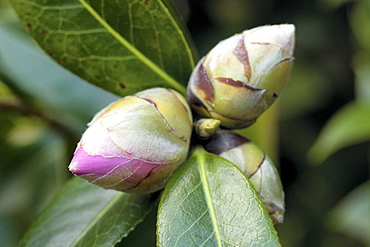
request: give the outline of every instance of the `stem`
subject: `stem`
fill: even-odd
[[[0,112],[16,112],[28,117],[36,117],[47,123],[50,127],[56,130],[64,135],[74,139],[80,134],[75,130],[73,129],[61,122],[49,116],[40,110],[30,105],[25,103],[25,102],[18,98],[19,99],[7,100],[1,100],[0,103]]]
[[[17,112],[25,116],[32,117],[36,117],[47,123],[49,126],[70,140],[76,140],[80,134],[78,131],[70,127],[51,115],[39,108],[34,105],[32,97],[20,88],[8,77],[0,71],[0,80],[14,93],[16,98],[8,99],[0,99],[0,112]]]

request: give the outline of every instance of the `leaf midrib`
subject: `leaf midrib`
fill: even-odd
[[[140,61],[153,71],[168,83],[172,87],[184,95],[186,94],[186,88],[170,76],[158,66],[149,59],[135,47],[124,38],[107,23],[95,10],[91,5],[84,0],[78,0],[83,6],[92,16],[96,20],[120,43],[139,59]]]
[[[217,242],[218,247],[222,247],[221,237],[220,236],[220,232],[214,207],[211,192],[210,186],[207,175],[206,168],[206,164],[204,154],[198,153],[199,170],[204,192],[205,193],[205,197],[208,207],[210,216],[215,233],[215,235]]]

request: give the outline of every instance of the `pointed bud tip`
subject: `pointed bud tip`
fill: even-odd
[[[282,39],[284,42],[284,38],[286,40],[282,46],[285,50],[289,51],[289,54],[292,55],[293,53],[295,41],[295,26],[292,24],[282,24],[281,26],[280,24],[282,31]]]
[[[285,50],[292,56],[294,48],[295,40],[295,25],[291,24],[281,24],[279,25],[269,25],[257,27],[249,30],[244,31],[244,36],[247,42],[254,43],[273,43],[281,47]]]
[[[68,167],[69,171],[70,171],[75,174],[76,168],[78,164],[78,162],[71,162],[69,166]]]
[[[130,160],[126,157],[105,157],[102,155],[91,155],[87,153],[83,147],[78,147],[75,152],[71,162],[68,168],[74,174],[78,176],[83,176],[93,174],[103,176],[107,174],[121,165],[128,162]]]
[[[126,158],[120,157],[111,158],[107,158],[101,155],[91,155],[87,153],[83,147],[78,147],[75,152],[71,162],[68,168],[71,172],[77,176],[83,176],[93,174],[104,176],[115,167],[127,160]]]

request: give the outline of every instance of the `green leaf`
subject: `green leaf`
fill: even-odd
[[[363,102],[368,102],[370,103],[370,70],[369,71],[370,65],[370,56],[369,52],[361,51],[356,54],[355,55],[353,61],[353,69],[355,73],[355,84],[356,96],[355,94],[356,100]]]
[[[105,190],[97,186],[90,184],[86,181],[77,177],[70,180],[62,190],[57,198],[52,202],[35,222],[21,242],[19,246],[69,246],[113,246],[132,231],[137,224],[141,222],[150,210],[154,202],[153,194],[130,194],[109,190]]]
[[[0,80],[3,75],[12,80],[6,83],[13,89],[16,87],[16,94],[23,99],[37,101],[39,106],[45,106],[53,111],[57,112],[59,119],[82,132],[85,130],[87,121],[91,120],[92,116],[101,109],[118,98],[118,97],[90,84],[85,83],[78,77],[74,75],[57,64],[46,55],[33,41],[30,36],[25,33],[20,24],[14,25],[8,23],[0,24]],[[94,95],[94,100],[91,100],[91,95]]]
[[[350,14],[350,23],[353,31],[356,37],[360,43],[363,47],[365,49],[366,49],[368,53],[370,50],[370,31],[369,27],[370,23],[370,2],[368,1],[357,1],[352,8]]]
[[[133,0],[115,1],[93,0],[9,0],[26,29],[45,51],[59,63],[76,74],[90,82],[111,92],[121,96],[132,94],[141,90],[153,87],[170,87],[184,94],[187,81],[194,66],[193,52],[186,37],[185,31],[181,29],[180,25],[172,15],[173,14],[161,0]]]
[[[327,222],[331,229],[353,237],[363,242],[366,246],[370,246],[370,237],[369,233],[370,227],[370,184],[370,180],[359,186],[353,190],[343,199],[338,203],[333,210],[328,213]]]
[[[271,220],[258,195],[249,181],[234,164],[216,155],[210,154],[198,149],[174,174],[169,181],[161,198],[158,214],[157,229],[157,243],[159,247],[170,246],[208,246],[280,246],[279,241]]]
[[[368,103],[353,102],[348,104],[337,112],[326,124],[308,153],[309,160],[314,164],[320,164],[331,155],[337,151],[345,147],[370,140],[370,104]]]

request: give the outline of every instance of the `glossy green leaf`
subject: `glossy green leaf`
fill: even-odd
[[[157,224],[157,245],[161,247],[190,246],[280,246],[277,234],[267,213],[259,197],[248,179],[243,175],[239,169],[230,162],[216,155],[210,154],[198,149],[174,174],[168,182],[160,201]]]
[[[314,164],[319,164],[321,163],[332,154],[341,149],[348,146],[370,140],[370,104],[368,103],[352,102],[341,109],[327,122],[308,154],[309,160]]]
[[[22,240],[19,246],[59,246],[63,247],[78,246],[94,247],[105,246],[113,246],[132,231],[137,224],[141,222],[150,210],[155,200],[152,194],[130,194],[109,190],[105,190],[97,186],[90,184],[86,181],[77,177],[70,180],[61,191],[58,196],[44,211],[42,215],[38,218]]]
[[[173,16],[173,12],[162,0],[133,0],[115,1],[93,0],[32,0],[28,1],[20,0],[9,0],[26,29],[45,51],[59,63],[76,74],[90,82],[111,92],[121,96],[132,94],[141,90],[157,86],[173,88],[185,94],[185,86],[194,65],[193,52],[187,40],[185,32]]]

